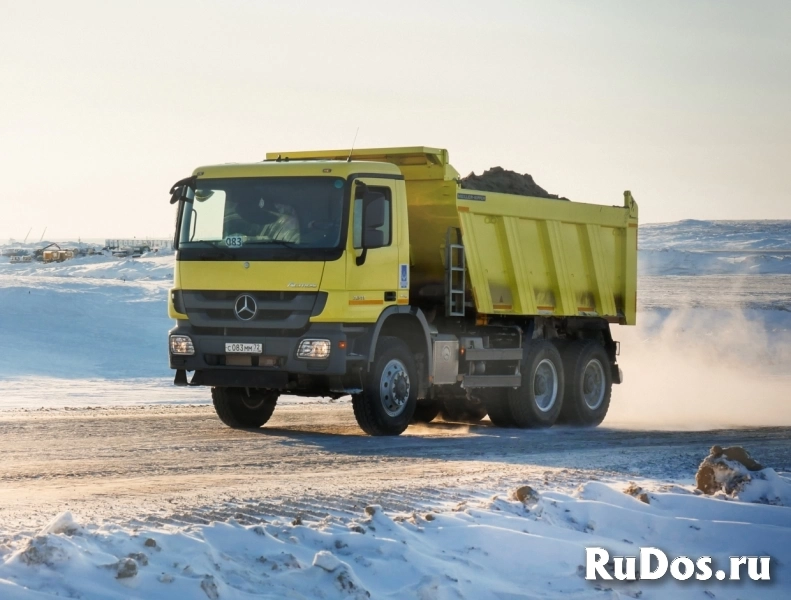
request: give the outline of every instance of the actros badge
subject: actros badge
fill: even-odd
[[[257,305],[255,300],[250,294],[243,294],[238,297],[235,303],[234,310],[237,318],[243,321],[249,321],[254,317],[257,311]]]

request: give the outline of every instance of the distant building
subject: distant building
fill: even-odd
[[[105,248],[112,250],[127,248],[138,248],[145,247],[151,250],[159,249],[168,250],[172,249],[173,239],[136,239],[105,239]]]

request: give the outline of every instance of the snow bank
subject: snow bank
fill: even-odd
[[[735,251],[782,250],[791,251],[791,220],[745,220],[723,221],[701,220],[683,220],[678,222],[640,225],[639,243],[642,250],[660,250],[665,249],[688,250],[726,250]]]
[[[739,500],[758,503],[782,506],[787,507],[791,507],[791,481],[780,475],[772,468],[767,468],[755,473],[751,473],[751,478],[743,485],[741,489],[736,495]]]
[[[172,280],[175,255],[172,251],[163,251],[158,253],[148,253],[139,258],[127,258],[121,259],[108,255],[98,255],[79,257],[60,263],[44,263],[36,262],[11,264],[7,258],[0,259],[0,275],[63,277],[101,279],[112,279],[124,281],[149,280]]]
[[[787,598],[791,590],[791,580],[783,567],[791,563],[791,508],[718,500],[685,493],[652,492],[647,505],[601,482],[590,482],[571,495],[546,490],[531,507],[496,497],[448,512],[390,515],[370,505],[358,519],[347,520],[328,516],[322,521],[285,523],[277,519],[262,519],[258,525],[242,525],[234,521],[198,526],[161,528],[79,525],[66,513],[38,534],[18,539],[12,547],[0,548],[0,597],[11,600],[43,599],[64,596],[88,599],[156,599],[317,598],[586,598],[601,592],[603,597],[660,598],[742,597]],[[600,546],[617,555],[637,555],[640,546],[657,546],[670,555],[713,556],[713,565],[727,567],[729,555],[769,555],[775,561],[772,586],[745,581],[736,584],[727,581],[595,582],[584,581],[585,546]]]
[[[760,274],[791,274],[791,221],[707,221],[686,220],[678,222],[659,224],[641,224],[639,235],[639,251],[638,266],[640,275],[700,275],[723,274],[737,275]]]
[[[791,274],[791,251],[779,252],[720,252],[665,249],[659,250],[641,249],[638,254],[638,275],[710,275],[715,274],[744,275]]]
[[[39,375],[67,378],[121,378],[169,376],[166,340],[173,321],[168,317],[166,302],[169,282],[149,281],[126,282],[117,278],[107,280],[26,276],[0,277],[0,316],[3,334],[0,338],[0,377]]]

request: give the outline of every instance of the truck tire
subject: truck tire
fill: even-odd
[[[608,411],[612,390],[612,376],[609,359],[606,351],[602,345],[592,340],[580,340],[569,344],[565,349],[563,355],[564,368],[566,375],[566,384],[562,409],[563,420],[570,424],[589,426],[599,425],[604,419]]]
[[[412,419],[412,423],[429,423],[435,419],[439,415],[441,406],[439,402],[435,400],[428,400],[424,401],[418,401]]]
[[[441,410],[441,416],[444,421],[475,424],[481,421],[487,414],[487,407],[483,404],[475,404],[469,401],[466,399],[446,399],[443,404]]]
[[[564,376],[562,359],[555,345],[545,340],[537,340],[529,342],[522,364],[522,386],[508,391],[508,402],[514,425],[521,428],[534,427],[549,427],[553,425],[560,414],[564,397]]]
[[[489,418],[493,425],[504,428],[513,427],[515,423],[511,414],[508,398],[508,390],[504,389],[492,389],[486,391],[485,402]]]
[[[223,423],[232,428],[258,428],[265,424],[271,417],[275,408],[279,394],[273,391],[238,388],[222,388],[212,387],[212,394],[213,405],[218,416]]]
[[[379,337],[377,345],[376,357],[365,381],[362,393],[353,395],[352,402],[355,417],[362,430],[371,436],[399,435],[406,429],[413,417],[416,408],[418,387],[417,371],[412,353],[406,343],[395,337]]]

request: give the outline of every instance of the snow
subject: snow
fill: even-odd
[[[787,598],[791,582],[779,567],[791,561],[791,508],[744,503],[698,496],[680,487],[672,492],[651,491],[649,505],[629,496],[613,484],[591,482],[570,493],[544,490],[533,506],[495,496],[451,509],[447,507],[431,513],[386,514],[379,506],[369,506],[355,519],[328,516],[318,521],[285,523],[272,516],[261,516],[258,523],[243,525],[233,520],[186,527],[161,527],[79,524],[66,512],[40,532],[0,551],[0,597],[19,600],[74,596],[89,599],[322,598],[588,598],[597,592],[610,593],[601,597],[662,598],[740,597]],[[584,580],[585,547],[604,547],[613,555],[636,555],[640,546],[658,547],[671,556],[713,556],[713,566],[727,568],[730,555],[769,555],[775,560],[772,586],[749,581],[629,582],[590,582]]]
[[[656,250],[641,249],[639,253],[638,270],[639,275],[682,275],[721,274],[740,275],[791,274],[791,251],[738,252],[724,251],[719,252],[666,249]]]
[[[687,220],[674,223],[641,225],[639,232],[639,275],[701,275],[724,274],[738,275],[759,274],[791,274],[791,221],[704,221]]]
[[[149,253],[137,258],[118,258],[105,254],[79,257],[60,263],[43,263],[35,262],[12,264],[5,256],[0,263],[3,267],[0,273],[10,275],[104,279],[111,279],[121,281],[146,281],[151,280],[172,281],[175,255],[172,251],[163,251],[158,253]]]
[[[753,250],[782,250],[791,251],[791,221],[784,220],[728,221],[694,220],[683,220],[678,222],[655,224],[641,224],[639,230],[639,242],[641,250],[658,250],[669,248],[684,250]]]
[[[791,507],[791,482],[778,474],[773,468],[768,468],[757,472],[750,473],[751,478],[736,495],[739,500],[750,502]]]

